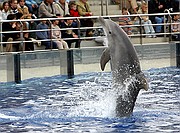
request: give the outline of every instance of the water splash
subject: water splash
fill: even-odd
[[[98,78],[96,77],[93,82],[87,81],[80,86],[81,90],[79,93],[79,99],[84,99],[78,101],[77,106],[71,108],[71,110],[68,116],[71,117],[77,116],[90,117],[95,117],[93,116],[100,117],[115,117],[116,98],[116,93],[113,92],[115,91],[111,88],[111,84],[107,80],[103,80],[103,76],[105,75],[100,75],[100,77]],[[104,84],[104,86],[101,85]]]

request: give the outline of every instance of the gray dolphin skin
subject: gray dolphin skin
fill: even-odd
[[[119,25],[109,19],[104,19],[101,17],[99,17],[99,21],[106,33],[107,38],[108,42],[108,46],[104,51],[101,57],[100,61],[102,72],[105,68],[106,63],[110,60],[111,69],[112,75],[112,83],[113,88],[117,87],[117,96],[118,94],[116,101],[116,113],[117,117],[122,117],[129,116],[132,114],[138,94],[141,89],[148,90],[148,84],[146,79],[145,76],[141,70],[140,65],[140,63],[135,49],[129,38]]]

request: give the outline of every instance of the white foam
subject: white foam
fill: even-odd
[[[12,116],[10,116],[3,114],[0,113],[0,118],[3,119],[18,120],[20,119],[20,117]]]

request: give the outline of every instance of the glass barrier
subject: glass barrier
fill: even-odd
[[[44,77],[58,75],[68,75],[69,73],[68,67],[72,68],[71,72],[72,76],[75,75],[86,72],[102,72],[100,66],[100,60],[102,53],[105,48],[95,47],[97,48],[87,48],[67,50],[61,50],[43,51],[24,53],[18,53],[20,56],[20,80],[22,80],[37,77]],[[155,45],[141,45],[135,46],[141,64],[142,70],[147,70],[153,68],[158,68],[172,66],[176,66],[176,57],[175,53],[176,49],[176,45],[174,42],[169,44],[163,44]],[[12,64],[18,60],[15,53],[11,54],[10,53],[6,55],[0,55],[0,71],[1,75],[0,78],[0,82],[4,82],[11,81],[15,80],[16,75],[15,71],[16,67]],[[110,67],[110,63],[107,63],[105,69],[106,73],[111,71]],[[68,59],[68,52],[72,52],[72,59]]]
[[[7,64],[6,55],[0,55],[0,82],[7,82]]]

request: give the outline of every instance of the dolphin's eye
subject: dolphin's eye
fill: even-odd
[[[109,31],[109,34],[111,34],[111,31]]]

